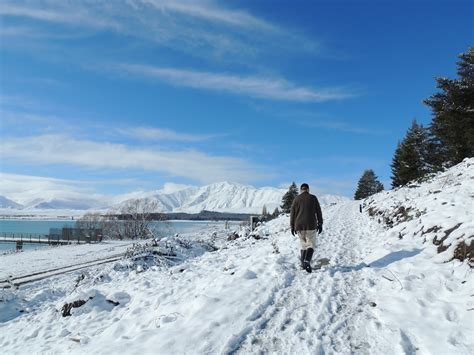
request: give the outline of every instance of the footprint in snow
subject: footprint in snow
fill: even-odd
[[[175,322],[181,315],[181,314],[176,312],[171,314],[161,315],[159,316],[156,321],[156,327],[159,328],[164,326],[167,324]]]
[[[458,320],[458,316],[457,312],[453,309],[447,311],[445,315],[447,320],[453,322],[457,321]]]
[[[255,279],[257,278],[257,274],[254,272],[250,270],[248,270],[241,276],[245,279],[252,280],[250,279]]]

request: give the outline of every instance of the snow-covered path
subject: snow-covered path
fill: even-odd
[[[370,281],[364,279],[358,271],[366,265],[362,262],[366,256],[366,249],[362,248],[361,238],[368,238],[363,233],[374,232],[379,226],[373,226],[373,222],[359,213],[358,204],[348,203],[331,210],[325,221],[326,230],[318,239],[315,261],[320,258],[330,258],[330,265],[314,271],[310,276],[294,266],[297,253],[297,239],[294,240],[295,245],[288,245],[282,248],[289,269],[286,276],[290,282],[277,292],[275,299],[268,307],[259,321],[238,346],[237,352],[248,353],[265,353],[283,350],[289,353],[323,353],[330,350],[340,353],[350,353],[360,349],[367,349],[371,341],[364,333],[364,329],[358,329],[357,319],[369,303],[365,290]],[[380,344],[380,339],[375,337],[373,346],[382,351],[386,345]],[[393,348],[393,342],[390,347],[386,343],[387,349]]]

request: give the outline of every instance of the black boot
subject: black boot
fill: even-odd
[[[300,256],[301,268],[304,269],[305,269],[304,260],[305,262],[305,256],[306,250],[301,250],[301,258]]]
[[[310,248],[308,248],[305,253],[304,264],[304,269],[309,273],[313,272],[310,264],[314,251],[314,249]]]

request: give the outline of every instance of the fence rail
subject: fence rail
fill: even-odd
[[[84,236],[77,236],[77,237],[69,235],[65,237],[58,235],[53,235],[33,233],[16,233],[0,232],[0,242],[15,242],[26,243],[49,244],[57,244],[88,243],[97,241],[96,238],[92,238]]]

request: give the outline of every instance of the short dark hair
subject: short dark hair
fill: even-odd
[[[303,183],[302,185],[301,183],[300,190],[309,190],[309,185],[307,183]]]

